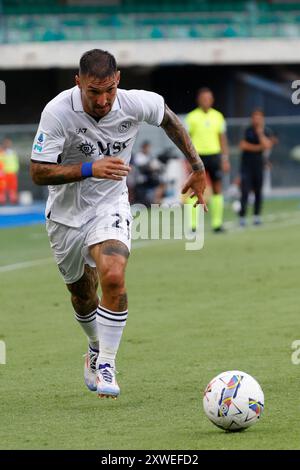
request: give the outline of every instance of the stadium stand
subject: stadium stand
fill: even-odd
[[[148,1],[125,0],[101,2],[101,4],[85,3],[40,0],[29,0],[26,4],[20,0],[1,0],[0,5],[0,43],[15,43],[45,41],[115,40],[162,39],[189,39],[241,38],[300,37],[300,4],[290,1],[285,2],[253,1],[228,1],[174,0]]]

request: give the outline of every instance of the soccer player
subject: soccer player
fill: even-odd
[[[262,109],[256,107],[251,114],[251,126],[246,129],[244,138],[240,143],[240,149],[242,150],[241,161],[241,198],[240,221],[240,226],[244,227],[247,223],[245,218],[247,209],[249,193],[253,190],[255,198],[254,201],[254,225],[261,225],[261,213],[263,194],[262,194],[264,166],[266,162],[264,157],[266,153],[268,154],[277,140],[273,134],[272,130],[266,127],[264,121],[264,113]]]
[[[59,270],[70,293],[76,319],[88,337],[89,344],[84,369],[85,384],[92,391],[97,391],[98,395],[116,398],[120,392],[116,377],[115,360],[128,315],[127,294],[125,284],[125,271],[130,250],[130,230],[131,218],[126,181],[132,149],[140,125],[143,121],[155,126],[161,126],[169,137],[182,151],[191,165],[191,172],[183,188],[183,193],[191,189],[197,198],[196,204],[203,204],[206,211],[203,195],[205,184],[204,166],[180,120],[168,107],[161,96],[155,93],[141,90],[126,90],[118,88],[120,76],[115,59],[109,52],[97,49],[85,52],[81,58],[75,87],[62,92],[46,105],[43,111],[33,146],[31,161],[31,175],[36,185],[49,185],[49,195],[46,207],[46,225],[49,238]],[[100,300],[97,294],[98,280],[101,286],[102,296]]]
[[[226,133],[226,124],[223,115],[212,107],[214,102],[214,97],[212,91],[208,88],[202,88],[198,91],[197,98],[198,107],[189,113],[186,118],[187,127],[194,146],[203,159],[204,164],[211,183],[213,193],[210,202],[211,224],[213,231],[217,233],[224,231],[223,224],[223,213],[224,201],[222,193],[222,171],[229,172],[230,168],[228,143]],[[194,231],[196,223],[194,210],[192,225]]]

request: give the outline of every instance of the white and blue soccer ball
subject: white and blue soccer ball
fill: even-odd
[[[264,408],[264,394],[259,384],[253,377],[246,373],[241,371],[234,370],[223,372],[211,380],[204,391],[203,402],[204,411],[209,420],[218,427],[228,431],[238,431],[250,427],[259,421],[262,415]]]

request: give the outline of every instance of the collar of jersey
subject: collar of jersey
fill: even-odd
[[[78,86],[75,86],[72,93],[72,100],[73,110],[76,112],[84,112],[84,111],[81,98],[81,94],[80,90]],[[120,109],[120,105],[117,95],[113,104],[112,108],[110,112],[115,111]]]
[[[207,115],[211,114],[214,109],[213,108],[209,108],[209,109],[206,113],[202,108],[198,107],[199,112],[203,114],[205,116],[209,116]]]

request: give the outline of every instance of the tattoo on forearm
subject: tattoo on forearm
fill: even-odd
[[[63,165],[43,164],[45,163],[32,162],[30,170],[32,178],[35,183],[39,185],[59,185],[79,181],[82,179],[81,172],[81,166],[80,164],[64,166]]]
[[[128,259],[129,255],[129,251],[126,245],[123,243],[117,240],[108,240],[104,242],[103,243],[102,250],[102,254],[110,256],[113,255],[120,255]]]
[[[177,115],[172,111],[171,111],[166,104],[164,117],[161,126],[165,131],[168,136],[184,154],[191,165],[197,165],[198,170],[205,169],[202,161],[197,153],[187,132]]]

